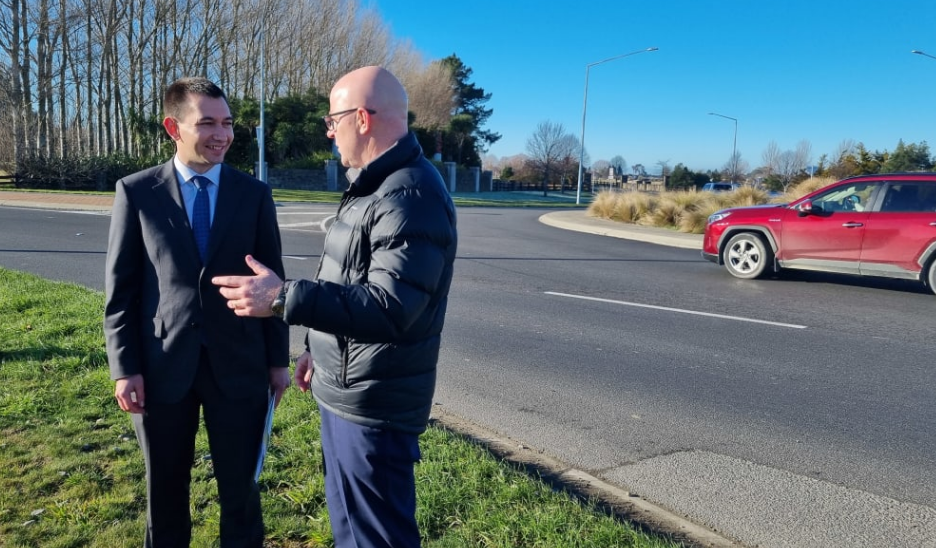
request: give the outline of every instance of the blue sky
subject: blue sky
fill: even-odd
[[[783,150],[793,150],[802,139],[811,143],[814,164],[822,154],[833,155],[845,139],[863,143],[869,150],[893,150],[900,138],[909,144],[927,141],[936,153],[936,59],[910,54],[915,48],[936,56],[936,2],[929,0],[781,0],[658,0],[632,1],[480,0],[419,3],[408,0],[370,0],[398,38],[409,39],[428,61],[456,54],[473,70],[472,81],[493,95],[487,106],[495,110],[486,127],[503,135],[488,153],[503,157],[526,152],[526,142],[540,121],[560,122],[568,132],[580,137],[586,65],[615,56],[656,46],[659,51],[642,53],[591,67],[589,71],[585,146],[592,161],[623,155],[629,166],[639,163],[658,173],[658,162],[681,163],[695,171],[722,168],[732,153],[735,122],[706,114],[713,111],[737,119],[737,150],[752,169],[762,164],[762,152],[772,140]]]

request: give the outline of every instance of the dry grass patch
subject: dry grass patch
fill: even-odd
[[[800,184],[781,197],[773,198],[764,190],[746,186],[732,192],[703,192],[694,190],[666,192],[654,195],[636,192],[600,192],[588,209],[588,214],[595,217],[647,226],[675,229],[681,232],[697,234],[704,233],[707,218],[713,213],[724,208],[758,205],[762,204],[788,202],[816,189],[831,183],[834,179],[822,179],[816,178]]]
[[[784,203],[791,202],[808,194],[814,191],[829,185],[838,181],[839,179],[828,177],[814,177],[805,180],[789,188],[779,200]]]

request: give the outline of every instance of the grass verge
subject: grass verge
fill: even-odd
[[[137,547],[141,542],[145,517],[144,469],[129,419],[115,404],[108,374],[101,323],[103,294],[72,284],[50,282],[34,276],[0,268],[0,546],[12,548]],[[658,548],[679,546],[666,538],[648,535],[588,504],[550,488],[544,481],[492,456],[486,449],[445,430],[432,427],[421,437],[422,461],[417,467],[418,517],[425,548],[528,547]],[[316,407],[309,397],[290,389],[277,411],[271,444],[261,482],[268,548],[328,547],[333,546],[325,504]],[[219,514],[206,437],[202,428],[197,441],[192,483],[193,547],[215,546]]]
[[[575,205],[574,194],[562,194],[553,192],[545,196],[538,192],[487,192],[483,193],[457,193],[452,196],[455,205],[461,207],[583,207]],[[339,203],[342,193],[335,191],[318,191],[273,189],[274,200],[281,202],[298,202]]]

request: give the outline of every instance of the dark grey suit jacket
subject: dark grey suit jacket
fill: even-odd
[[[266,390],[269,385],[268,367],[288,367],[288,326],[279,320],[236,317],[210,279],[217,275],[253,275],[244,260],[248,253],[284,278],[280,238],[271,191],[265,183],[223,164],[205,265],[201,263],[172,161],[123,178],[117,184],[110,229],[105,278],[106,297],[104,326],[111,379],[143,374],[146,400],[172,404],[182,398],[194,380],[202,345],[207,348],[210,365],[224,395],[235,399]]]

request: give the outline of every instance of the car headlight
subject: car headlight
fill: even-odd
[[[707,224],[709,225],[724,219],[728,217],[732,213],[729,211],[719,211],[709,216],[707,220]]]

